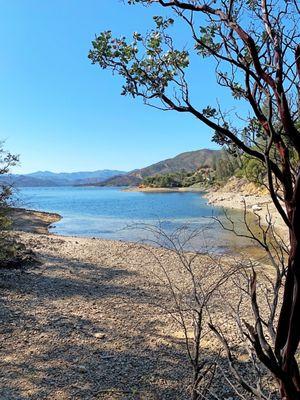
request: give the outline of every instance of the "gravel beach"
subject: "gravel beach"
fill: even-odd
[[[244,211],[246,206],[246,211],[253,212],[261,217],[262,224],[267,224],[270,220],[276,231],[283,237],[288,238],[288,229],[276,208],[269,194],[264,190],[263,192],[250,183],[245,184],[242,180],[231,178],[225,186],[215,190],[208,191],[204,196],[208,200],[208,204],[220,207],[222,207],[227,210],[237,210]]]
[[[172,300],[161,269],[161,264],[166,267],[174,283],[182,285],[183,290],[189,290],[188,277],[183,273],[178,256],[170,251],[141,246],[117,241],[71,237],[62,237],[53,235],[18,231],[16,235],[38,255],[39,264],[29,269],[13,271],[2,270],[0,276],[1,295],[0,398],[4,400],[47,399],[51,400],[92,399],[139,399],[189,399],[191,370],[186,353],[183,331],[170,315]],[[211,313],[213,317],[230,335],[232,343],[236,342],[233,326],[226,314],[227,306],[220,292]],[[215,276],[209,272],[214,263],[209,256],[202,255],[197,258],[197,271],[205,277],[205,284],[210,286]],[[203,341],[204,356],[213,357],[221,347],[216,338],[208,334]],[[235,399],[231,391],[224,388],[220,380],[221,391],[224,399]],[[42,215],[38,218],[47,219],[48,226],[58,216]],[[234,292],[227,287],[226,291],[234,302]],[[225,370],[227,363],[224,358],[223,362]]]

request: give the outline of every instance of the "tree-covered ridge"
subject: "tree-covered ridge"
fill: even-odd
[[[203,149],[181,153],[172,158],[166,159],[159,162],[143,168],[134,170],[124,175],[111,178],[98,185],[101,186],[137,186],[141,184],[145,178],[157,175],[174,174],[180,173],[182,170],[193,173],[200,168],[208,167],[214,169],[215,169],[218,161],[222,154],[222,150]]]
[[[183,170],[179,172],[163,174],[159,174],[145,178],[140,185],[140,187],[161,188],[189,187],[200,184],[204,186],[210,184],[214,181],[215,177],[215,170],[209,167],[205,167],[197,170],[193,172],[190,172]]]
[[[160,188],[191,187],[201,187],[205,188],[215,185],[221,185],[227,182],[228,179],[234,176],[238,178],[243,178],[259,186],[265,184],[266,178],[266,169],[262,163],[251,157],[244,155],[231,154],[223,149],[218,158],[213,166],[205,166],[198,168],[193,171],[188,171],[184,169],[178,172],[162,174],[156,174],[144,178],[139,186],[141,187]]]

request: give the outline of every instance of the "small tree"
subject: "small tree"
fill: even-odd
[[[259,215],[255,215],[255,221],[250,222],[254,217],[247,214],[245,209],[244,220],[247,229],[241,233],[229,216],[227,222],[215,218],[226,229],[238,236],[258,241],[267,248],[266,252],[270,267],[265,272],[261,267],[261,262],[241,257],[231,257],[218,254],[203,242],[203,231],[185,225],[166,233],[160,225],[136,224],[128,228],[141,230],[141,236],[148,237],[138,243],[143,252],[148,253],[143,264],[143,272],[148,270],[149,278],[161,283],[166,288],[169,295],[163,302],[159,299],[155,306],[166,311],[180,329],[190,366],[189,385],[192,400],[222,400],[225,394],[229,398],[248,400],[255,398],[259,400],[279,399],[274,389],[274,381],[255,353],[250,336],[244,327],[249,326],[249,331],[253,331],[245,320],[251,319],[251,313],[259,327],[259,335],[264,324],[271,340],[275,342],[275,319],[281,285],[285,273],[284,256],[286,247],[271,225],[264,226]],[[195,242],[202,243],[202,248],[199,253],[194,246]],[[253,224],[260,232],[260,239],[253,233]],[[256,288],[256,274],[260,275],[260,285]],[[136,251],[137,244],[129,245],[129,250]],[[227,340],[226,335],[231,336],[234,345]],[[224,350],[218,348],[217,337]],[[258,291],[262,306],[258,306]],[[161,253],[158,248],[168,249]],[[210,343],[209,351],[205,344]]]
[[[12,194],[12,187],[8,180],[3,179],[9,172],[11,167],[17,164],[19,159],[18,156],[12,154],[4,150],[3,143],[0,143],[0,183],[0,203],[0,263],[4,263],[11,254],[12,248],[11,243],[7,239],[7,232],[11,226],[11,222],[8,215],[9,208],[11,204]]]
[[[254,158],[244,158],[242,167],[241,171],[244,176],[251,182],[262,185],[264,181],[266,174],[266,170],[264,164],[263,164],[258,160]]]
[[[266,347],[265,338],[260,329],[260,325],[254,327],[250,335],[259,358],[272,372],[279,383],[281,398],[288,400],[300,400],[300,378],[299,369],[295,356],[300,339],[300,163],[299,99],[300,59],[299,29],[300,9],[298,0],[216,0],[212,1],[194,0],[128,0],[129,4],[159,5],[173,13],[173,18],[154,17],[155,28],[144,36],[136,32],[129,42],[123,37],[115,39],[110,31],[102,32],[93,42],[93,49],[89,55],[91,61],[103,68],[109,68],[124,78],[123,94],[143,98],[145,102],[164,109],[192,115],[215,131],[212,139],[221,145],[227,145],[231,150],[251,156],[263,163],[267,171],[268,187],[273,201],[288,229],[290,245],[282,307],[276,332],[275,345]],[[232,118],[219,107],[208,106],[201,110],[194,104],[186,75],[192,52],[202,58],[211,57],[215,62],[216,82],[230,91],[234,99],[242,101],[248,108],[247,113],[242,115],[237,124],[232,123],[236,120],[236,111]],[[175,23],[175,17],[178,22],[186,25],[190,33],[190,51],[175,49],[174,40],[167,30]]]

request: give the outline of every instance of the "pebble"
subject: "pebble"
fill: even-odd
[[[261,211],[262,209],[262,207],[257,204],[255,204],[252,206],[252,210],[255,211]]]
[[[3,367],[4,385],[24,393],[31,390],[36,392],[31,399],[53,398],[53,388],[65,388],[68,398],[81,398],[85,400],[121,398],[118,394],[103,394],[109,388],[125,388],[127,394],[128,387],[137,386],[141,392],[141,396],[130,392],[132,399],[142,398],[149,400],[182,400],[188,398],[188,390],[190,366],[186,359],[186,350],[182,336],[173,334],[180,329],[164,309],[157,308],[155,304],[163,304],[168,310],[170,298],[168,288],[163,285],[157,260],[167,263],[170,275],[184,286],[189,284],[189,279],[178,265],[178,260],[173,254],[161,249],[152,250],[155,254],[130,247],[120,242],[67,238],[59,245],[45,236],[40,239],[44,256],[44,265],[37,273],[33,272],[18,280],[13,274],[8,282],[6,275],[2,278],[3,284],[10,285],[5,289],[4,306],[0,310],[2,326],[4,321],[12,332],[7,331],[2,350],[12,358],[8,361],[13,368]],[[232,334],[235,327],[228,319],[224,307],[227,303],[220,292],[211,312],[214,318],[222,328],[238,354],[239,338]],[[216,384],[220,399],[235,400],[236,396],[221,378]],[[213,355],[212,349],[219,349],[220,345],[217,339],[206,336],[203,346],[205,356]],[[193,267],[206,270],[214,266],[213,260],[201,256]],[[34,241],[32,234],[23,234],[23,238]],[[56,390],[55,399],[67,398]],[[214,275],[209,273],[207,282],[208,288]],[[223,359],[222,370],[227,371],[227,361]],[[33,367],[37,375],[42,366],[41,376],[33,376]],[[16,375],[25,377],[24,381],[14,379]],[[235,301],[235,290],[230,295],[230,300]],[[4,397],[0,388],[0,399]],[[249,372],[249,381],[253,378]],[[43,332],[41,337],[37,330]]]
[[[81,365],[79,365],[78,368],[79,372],[84,373],[88,372],[87,371],[87,368],[85,366]]]
[[[94,333],[94,337],[98,339],[104,339],[105,338],[105,334],[100,332],[96,332],[98,333]]]

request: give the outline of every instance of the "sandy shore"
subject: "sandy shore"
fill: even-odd
[[[171,337],[169,318],[154,305],[166,295],[162,288],[146,277],[138,266],[144,264],[146,255],[130,249],[129,245],[119,242],[78,238],[70,238],[37,234],[21,233],[22,241],[39,255],[42,266],[23,273],[6,271],[0,275],[1,295],[1,346],[0,350],[1,370],[0,399],[47,399],[51,400],[98,399],[184,399],[186,395],[181,384],[185,381],[188,367],[185,361],[185,353],[182,345],[176,337]]]

